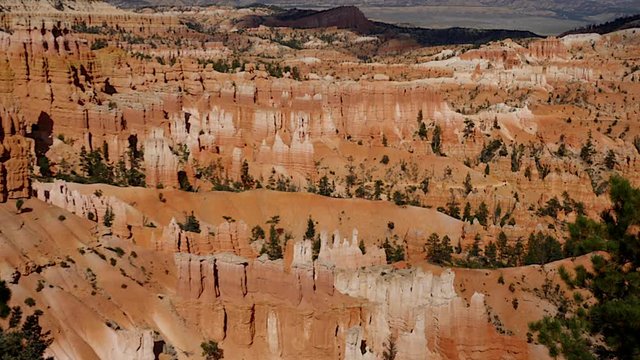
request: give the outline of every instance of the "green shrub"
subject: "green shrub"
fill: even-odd
[[[219,346],[217,342],[210,340],[209,341],[201,343],[202,352],[202,356],[209,360],[218,360],[223,359],[224,355],[224,351]]]
[[[109,227],[111,227],[115,218],[115,214],[114,214],[112,209],[109,205],[106,210],[103,218],[103,222],[104,226]]]
[[[404,247],[402,245],[395,242],[391,243],[387,237],[382,246],[385,252],[387,263],[389,264],[401,261],[404,261],[405,257]]]
[[[93,51],[102,49],[108,46],[108,43],[106,39],[96,39],[91,45],[90,49]]]
[[[179,227],[184,231],[198,233],[202,232],[201,231],[199,222],[195,216],[193,211],[192,210],[191,214],[186,216],[186,219],[184,223],[178,223]]]

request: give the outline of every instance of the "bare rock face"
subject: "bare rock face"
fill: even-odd
[[[384,250],[376,246],[370,247],[364,255],[359,247],[358,233],[357,229],[353,229],[351,240],[345,239],[341,240],[339,231],[336,230],[333,235],[333,240],[329,242],[327,233],[323,231],[320,236],[321,245],[318,257],[319,262],[325,264],[341,269],[354,269],[378,265],[386,264],[386,258]]]
[[[105,217],[111,217],[111,224],[110,226],[114,234],[120,235],[124,237],[129,237],[131,233],[130,229],[132,225],[139,227],[144,225],[144,217],[139,211],[115,197],[109,196],[103,196],[99,194],[84,195],[76,190],[71,190],[66,182],[57,180],[52,183],[38,183],[33,184],[33,189],[35,197],[43,201],[64,209],[79,216],[101,224],[105,225]]]
[[[417,270],[390,272],[371,270],[366,270],[336,273],[336,290],[354,297],[366,299],[372,303],[368,325],[364,325],[364,329],[368,336],[372,348],[380,351],[375,344],[383,344],[392,334],[397,337],[399,349],[398,356],[407,359],[423,359],[425,355],[448,358],[460,356],[468,358],[500,358],[506,355],[502,349],[509,349],[513,351],[510,356],[520,359],[529,358],[525,342],[499,335],[491,325],[482,320],[487,317],[483,295],[477,293],[472,296],[469,307],[456,294],[453,287],[454,271],[446,270],[439,276]],[[361,359],[357,354],[352,358]]]
[[[197,161],[206,166],[212,152],[222,155],[226,164],[236,163],[237,168],[244,158],[268,168],[275,167],[284,173],[304,176],[314,171],[314,142],[328,138],[363,140],[380,139],[384,133],[391,142],[413,136],[416,113],[421,110],[427,118],[435,118],[445,108],[441,97],[425,83],[342,82],[336,86],[330,82],[303,83],[289,80],[246,79],[242,74],[229,75],[202,71],[196,66],[184,66],[179,69],[119,58],[112,54],[95,55],[85,40],[63,28],[45,26],[42,31],[17,30],[11,35],[3,33],[0,45],[4,51],[4,62],[0,62],[3,88],[14,95],[26,118],[31,119],[31,123],[4,130],[7,134],[23,133],[37,123],[36,147],[44,152],[50,147],[54,136],[64,136],[77,151],[82,146],[88,149],[100,148],[104,142],[108,144],[110,159],[126,158],[129,140],[133,135],[144,150],[144,170],[148,186],[178,186],[178,172],[191,167]],[[200,85],[178,96],[172,91],[189,87],[188,80],[196,76]],[[138,94],[149,90],[159,95],[143,97]],[[193,180],[193,173],[187,169],[187,175]],[[180,152],[184,147],[190,154]],[[234,153],[242,158],[234,160]],[[16,117],[11,111],[6,116]]]
[[[256,255],[249,242],[249,230],[247,224],[242,221],[237,222],[226,221],[217,226],[209,225],[205,223],[201,223],[201,229],[199,233],[195,232],[182,230],[175,218],[162,230],[162,235],[154,240],[156,250],[161,251],[201,255],[226,252],[233,253],[240,256],[255,257]]]
[[[145,153],[144,154],[144,160],[146,172],[146,182],[151,186],[157,186],[161,184],[164,186],[178,186],[178,181],[177,172],[179,167],[178,160],[169,147],[169,143],[164,137],[164,131],[161,129],[153,129],[148,137],[144,142]]]
[[[395,338],[401,359],[543,359],[526,341],[527,323],[548,310],[526,288],[540,287],[542,270],[526,266],[493,270],[447,269],[426,263],[429,235],[448,236],[457,260],[476,258],[468,250],[477,235],[483,248],[505,233],[509,246],[539,230],[562,239],[565,223],[576,218],[579,208],[594,217],[611,204],[605,198],[607,178],[618,173],[640,182],[638,105],[640,74],[629,60],[638,54],[638,35],[631,31],[606,35],[495,42],[471,49],[467,46],[424,49],[401,39],[392,40],[343,30],[365,31],[372,24],[354,8],[309,13],[292,11],[289,19],[278,18],[265,8],[148,9],[131,13],[96,1],[5,0],[0,9],[0,201],[32,195],[30,211],[16,212],[13,204],[0,204],[0,278],[9,278],[18,302],[31,295],[48,309],[42,319],[57,338],[50,351],[57,358],[153,358],[198,356],[201,341],[217,340],[228,358],[379,360],[387,342]],[[266,240],[253,238],[252,226],[270,224],[268,217],[281,219],[273,229],[282,237],[283,259],[273,260],[259,254]],[[95,184],[82,185],[50,179],[57,177],[89,182],[112,180],[91,176],[84,154],[100,152],[118,187]],[[402,251],[404,260],[388,266],[383,241]],[[308,219],[324,229],[314,241],[302,238]],[[127,171],[136,165],[147,187],[132,187]],[[587,141],[594,143],[593,160],[580,156]],[[497,315],[508,315],[509,328],[495,325]],[[497,287],[503,275],[520,288]],[[277,30],[257,24],[291,25]],[[550,202],[557,216],[544,215]],[[519,298],[525,311],[512,305]],[[484,203],[485,222],[478,220]],[[335,26],[320,31],[309,26]],[[46,279],[48,287],[34,291]]]
[[[546,59],[563,58],[568,55],[567,49],[561,40],[557,38],[552,37],[544,39],[538,40],[531,43],[528,48],[531,56],[540,59]]]
[[[0,102],[0,202],[4,202],[9,198],[23,198],[29,196],[30,186],[30,167],[33,148],[33,141],[25,137],[28,124],[24,118],[5,109]]]
[[[177,290],[186,299],[192,299],[190,305],[184,304],[179,307],[186,318],[197,319],[203,332],[214,334],[237,351],[261,349],[274,357],[311,359],[332,354],[347,359],[373,359],[382,352],[385,343],[392,334],[397,337],[400,358],[423,359],[426,353],[435,357],[500,358],[508,354],[517,359],[528,359],[526,342],[499,335],[486,320],[487,315],[482,294],[474,294],[469,307],[453,290],[454,273],[449,269],[438,276],[418,270],[393,270],[389,268],[371,268],[367,270],[328,270],[334,277],[330,283],[338,292],[330,293],[323,290],[317,273],[328,271],[318,262],[311,268],[294,263],[289,274],[283,272],[282,263],[265,261],[258,259],[251,261],[232,255],[200,256],[179,253],[175,258],[178,274]],[[207,318],[203,312],[191,313],[198,308],[194,302],[213,306],[211,316],[220,318],[224,312],[224,321],[235,325],[220,332],[222,324],[202,322]],[[354,308],[348,311],[324,313],[334,302],[345,302]],[[342,294],[362,302],[349,302]],[[326,325],[336,324],[330,335]],[[290,336],[296,330],[300,336]]]

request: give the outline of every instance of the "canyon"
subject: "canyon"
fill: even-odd
[[[126,10],[98,1],[8,0],[0,8],[0,279],[6,280],[17,305],[31,298],[43,312],[41,322],[54,338],[46,353],[58,359],[174,359],[203,358],[201,343],[215,340],[227,359],[380,359],[393,341],[399,359],[550,359],[547,349],[533,339],[527,324],[559,311],[557,301],[538,290],[557,283],[556,292],[571,290],[560,280],[560,267],[588,263],[588,256],[569,257],[544,264],[525,264],[521,257],[508,266],[475,266],[473,262],[504,237],[506,246],[516,248],[531,235],[543,233],[565,242],[568,224],[583,215],[594,218],[612,205],[607,195],[609,178],[617,174],[640,186],[640,29],[631,28],[604,34],[575,34],[562,37],[485,39],[472,43],[425,46],[411,37],[362,34],[369,22],[361,13],[345,15],[355,23],[342,27],[333,18],[290,24],[268,7],[173,7]],[[450,263],[434,265],[428,238],[446,238],[456,250]]]

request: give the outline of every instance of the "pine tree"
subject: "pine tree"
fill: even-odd
[[[248,161],[244,160],[241,167],[241,182],[244,190],[249,190],[253,188],[255,184],[255,180],[254,179],[249,173],[249,166]]]
[[[592,135],[590,130],[589,132],[588,139],[586,144],[582,146],[580,153],[580,157],[583,161],[589,165],[593,165],[593,156],[596,152],[595,148],[593,144]]]
[[[537,234],[531,233],[527,246],[527,252],[524,259],[525,265],[536,264],[546,264],[546,263],[561,259],[563,257],[561,245],[556,239],[549,235],[546,235],[541,232],[535,233]]]
[[[434,132],[431,145],[432,149],[432,150],[434,154],[442,156],[441,141],[441,137],[442,131],[439,125],[435,125]]]
[[[9,307],[8,303],[11,298],[11,292],[4,281],[0,281],[0,318],[4,319],[10,315],[11,316],[8,322],[8,328],[4,329],[0,327],[0,356],[2,359],[21,360],[39,360],[44,359],[44,353],[53,341],[49,331],[43,332],[42,326],[39,323],[39,319],[42,314],[42,310],[37,310],[22,322],[22,311],[19,306]],[[45,358],[48,360],[54,358]]]
[[[462,252],[462,247],[461,240],[459,239],[455,249],[455,253],[457,254],[461,254]]]
[[[109,205],[106,210],[104,215],[103,222],[104,226],[109,227],[111,227],[113,223],[115,216],[111,207]]]
[[[471,214],[471,206],[469,202],[466,202],[464,209],[463,214],[462,220],[465,221],[472,222],[473,218],[473,217]]]
[[[437,256],[438,250],[440,245],[440,241],[439,237],[437,233],[432,233],[427,240],[425,247],[427,254],[427,259],[435,263],[438,263]]]
[[[307,229],[305,233],[304,239],[311,240],[315,237],[316,232],[315,231],[315,224],[311,216],[309,216],[307,224]]]
[[[269,260],[275,260],[283,258],[283,251],[282,246],[280,242],[280,236],[277,231],[275,227],[276,223],[271,223],[269,230],[269,240],[266,247],[266,252],[268,256]]]
[[[186,216],[185,223],[180,223],[178,224],[181,229],[181,230],[189,232],[200,233],[201,231],[199,222],[194,214],[192,210],[191,214]]]
[[[24,200],[22,199],[18,199],[15,204],[16,210],[18,214],[22,213],[24,202]]]
[[[508,240],[506,234],[502,231],[501,231],[498,236],[497,243],[497,258],[504,262],[508,258],[510,251],[508,244]]]
[[[604,160],[604,163],[606,167],[610,170],[613,170],[617,164],[616,156],[614,151],[610,149],[611,150],[608,150],[607,154]]]
[[[524,245],[521,237],[520,237],[516,240],[516,244],[514,246],[511,256],[510,264],[514,266],[519,266],[523,264],[524,250]]]
[[[202,356],[207,360],[219,360],[223,359],[224,355],[224,351],[219,346],[217,342],[209,340],[211,341],[201,343],[202,352]]]
[[[388,339],[387,343],[385,344],[385,348],[383,352],[383,360],[395,360],[397,355],[397,348],[395,338],[391,335]]]
[[[320,180],[318,186],[318,193],[323,196],[331,196],[333,193],[334,189],[327,176],[325,174]]]
[[[478,219],[479,223],[484,226],[488,225],[487,224],[488,212],[488,208],[485,202],[483,200],[479,206],[479,207],[475,215],[475,218]]]
[[[460,210],[459,205],[453,192],[452,190],[450,198],[446,205],[447,205],[447,213],[448,215],[457,219],[460,219]]]
[[[479,234],[476,234],[474,241],[470,250],[468,254],[469,257],[480,257],[482,253],[482,251],[480,247],[480,242],[481,238]]]
[[[417,133],[419,138],[422,140],[426,140],[428,135],[426,125],[425,123],[421,121],[419,124],[419,128]]]
[[[472,186],[470,173],[467,173],[467,174],[463,183],[466,195],[470,194],[473,190],[473,186]]]
[[[463,130],[463,137],[466,139],[475,133],[475,124],[471,119],[467,118],[464,121],[465,127]]]
[[[442,261],[442,263],[450,263],[452,259],[453,249],[451,245],[451,241],[447,234],[445,235],[442,240],[440,248],[440,257]]]
[[[497,258],[497,248],[494,242],[490,241],[486,247],[485,250],[485,255],[486,261],[489,266],[495,266]]]
[[[564,142],[562,143],[561,143],[556,153],[559,157],[563,157],[566,156],[567,152],[566,146]]]

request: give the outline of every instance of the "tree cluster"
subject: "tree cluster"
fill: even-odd
[[[601,214],[601,223],[580,216],[570,227],[570,236],[565,247],[565,254],[578,255],[595,250],[607,250],[609,259],[599,254],[591,256],[593,270],[589,271],[582,266],[574,267],[575,277],[565,271],[561,272],[561,276],[571,288],[578,288],[588,291],[593,297],[593,301],[582,303],[582,295],[574,296],[575,306],[565,309],[554,316],[546,316],[541,320],[530,324],[530,329],[537,334],[537,341],[547,347],[551,356],[562,356],[568,360],[581,359],[634,359],[640,356],[640,288],[640,243],[640,189],[632,187],[629,181],[618,176],[610,178],[610,196],[612,207]],[[596,337],[603,341],[593,341]]]
[[[28,316],[22,321],[23,312],[19,306],[10,307],[8,304],[11,298],[11,291],[6,285],[5,281],[0,281],[0,319],[4,319],[9,318],[7,329],[0,328],[0,358],[4,359],[19,360],[33,360],[44,359],[44,353],[53,341],[49,331],[44,332],[38,320],[42,314],[42,310],[36,310],[33,314]],[[33,299],[29,302],[32,303]]]

